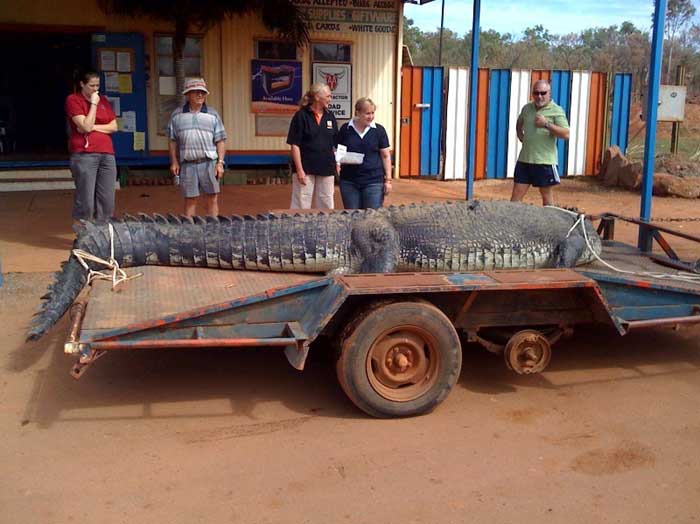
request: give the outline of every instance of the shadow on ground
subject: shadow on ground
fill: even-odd
[[[299,415],[339,418],[365,418],[364,414],[354,407],[337,384],[330,346],[314,346],[305,370],[300,373],[290,366],[281,351],[274,349],[135,350],[110,352],[95,362],[78,382],[68,376],[75,357],[62,354],[62,344],[68,329],[65,319],[42,344],[32,343],[19,349],[17,355],[28,355],[38,350],[50,355],[47,366],[36,372],[32,393],[26,407],[22,423],[34,423],[45,429],[56,423],[76,423],[99,420],[196,419],[225,419],[234,415],[255,421],[258,403],[277,402]],[[561,394],[584,386],[697,372],[700,367],[700,353],[696,342],[700,329],[694,328],[679,332],[656,327],[643,332],[634,332],[622,339],[607,329],[583,332],[556,345],[550,367],[540,375],[520,376],[507,369],[501,356],[491,354],[475,345],[465,346],[462,373],[458,385],[477,397],[513,393],[524,388],[547,390]],[[15,356],[15,372],[26,370],[32,362],[20,362],[26,356]],[[194,414],[189,408],[182,413],[175,407],[177,403],[201,405]],[[171,406],[169,413],[163,413],[158,406]],[[217,407],[210,412],[210,401],[217,401]],[[222,398],[228,407],[220,410]]]
[[[552,359],[547,369],[542,374],[526,376],[517,374],[507,368],[503,356],[489,353],[476,344],[469,344],[464,347],[462,373],[459,384],[473,393],[493,395],[516,392],[520,388],[537,388],[561,391],[572,388],[624,380],[637,380],[667,375],[685,374],[700,371],[700,348],[697,343],[700,327],[687,327],[677,331],[667,327],[652,328],[631,332],[622,338],[616,331],[603,326],[583,326],[575,330],[573,337],[561,339],[552,349]]]

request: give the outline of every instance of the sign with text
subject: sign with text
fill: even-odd
[[[331,88],[332,98],[329,109],[337,119],[350,119],[352,116],[352,68],[351,64],[343,63],[313,63],[313,84],[318,82],[327,84]]]
[[[398,22],[398,0],[293,0],[291,1],[305,13],[309,21],[309,30],[316,32],[356,32],[382,34],[396,34]]]
[[[302,94],[302,64],[298,61],[264,60],[253,59],[251,63],[252,99],[251,112],[256,113],[294,113],[298,108],[298,104]]]

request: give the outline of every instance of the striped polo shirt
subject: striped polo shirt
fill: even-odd
[[[223,123],[217,112],[213,109],[204,104],[199,112],[190,112],[189,103],[176,109],[172,114],[168,127],[168,135],[170,139],[177,142],[179,161],[194,161],[208,159],[217,160],[216,143],[227,138]]]

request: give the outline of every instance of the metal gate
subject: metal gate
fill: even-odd
[[[561,107],[566,115],[567,119],[570,123],[570,112],[571,102],[570,98],[571,94],[570,88],[571,82],[571,72],[568,71],[554,70],[551,76],[551,83],[552,100]],[[567,167],[568,141],[557,139],[558,169],[560,176],[567,176]]]
[[[532,84],[541,78],[551,83],[552,100],[564,110],[570,125],[569,141],[557,140],[557,156],[560,175],[593,175],[599,173],[605,141],[610,84],[607,73],[585,71],[480,69],[478,73],[476,139],[474,155],[474,179],[512,177],[521,146],[516,133],[516,124],[521,108],[530,101]],[[400,176],[439,175],[442,131],[445,139],[445,165],[442,173],[446,180],[464,179],[469,152],[467,143],[469,76],[466,68],[450,68],[445,118],[442,114],[443,94],[443,69],[439,67],[403,67],[402,74],[401,139]],[[631,87],[631,74],[617,74],[613,96],[610,143],[619,145],[623,151],[627,148]]]
[[[510,70],[504,69],[494,69],[490,71],[489,88],[488,133],[488,144],[486,168],[487,178],[506,178],[507,158],[508,125],[510,80]]]
[[[585,175],[597,175],[600,171],[607,123],[606,119],[607,109],[607,74],[600,72],[593,72],[591,75],[587,129],[587,139]]]
[[[443,90],[443,78],[444,72],[442,67],[419,67],[407,66],[402,68],[401,140],[400,168],[399,172],[401,176],[435,176],[439,175],[441,146]]]
[[[469,68],[448,68],[448,85],[446,119],[445,146],[445,158],[443,178],[446,180],[463,179],[466,173],[467,153],[468,94],[469,90]]]
[[[464,179],[466,174],[467,158],[468,101],[469,93],[469,68],[450,68],[448,72],[448,80],[445,139],[445,163],[442,177],[446,180]],[[489,85],[489,69],[479,69],[477,83],[476,147],[475,156],[475,179],[483,179],[486,175],[487,141]]]
[[[626,154],[628,142],[632,81],[632,74],[615,74],[614,81],[611,122],[610,145],[617,145],[623,154]]]

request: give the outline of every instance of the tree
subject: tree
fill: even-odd
[[[571,70],[583,68],[583,64],[587,64],[591,61],[589,54],[583,43],[580,34],[571,33],[558,37],[552,45],[553,65],[556,69]]]
[[[403,44],[408,47],[414,62],[416,61],[419,48],[422,47],[422,43],[424,39],[422,31],[414,25],[413,19],[404,17],[403,22]]]
[[[512,35],[508,33],[503,34],[491,29],[486,31],[482,31],[480,35],[480,67],[495,67],[493,68],[504,67],[509,61],[509,53],[512,48]],[[471,32],[464,36],[469,39],[467,44],[471,49]]]
[[[688,23],[692,19],[696,12],[696,8],[692,5],[692,0],[668,0],[664,28],[665,33],[669,41],[668,51],[667,72],[667,83],[671,83],[671,77],[673,53],[676,42],[676,38],[678,34]]]
[[[576,33],[561,35],[552,35],[541,25],[527,28],[518,39],[507,33],[501,34],[493,30],[482,31],[480,38],[480,67],[505,68],[588,70],[633,73],[633,93],[640,98],[645,90],[650,57],[650,33],[637,28],[632,22],[626,21],[617,26],[588,28]],[[700,29],[694,8],[681,9],[677,6],[682,4],[688,7],[686,0],[669,0],[673,23],[667,28],[673,33],[674,45],[673,54],[669,56],[668,39],[666,48],[669,61],[686,66],[686,84],[690,99],[700,95]],[[404,19],[405,42],[411,50],[416,65],[436,65],[438,32],[423,32],[413,25],[413,20]],[[444,64],[465,65],[469,63],[471,43],[471,31],[460,37],[448,30],[445,34],[443,49]]]
[[[184,52],[186,36],[192,29],[205,32],[225,19],[254,12],[259,13],[265,26],[282,37],[303,46],[309,41],[307,19],[304,12],[290,0],[135,0],[98,0],[100,7],[108,14],[121,15],[135,18],[144,17],[169,22],[174,25],[173,51],[177,88],[177,92],[182,92],[185,77]]]

